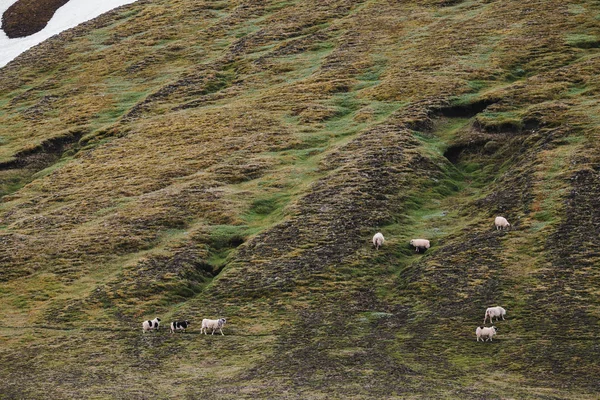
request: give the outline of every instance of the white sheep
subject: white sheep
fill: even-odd
[[[161,319],[159,318],[155,318],[154,320],[150,321],[151,320],[144,321],[142,325],[143,327],[143,332],[145,333],[146,331],[153,330],[158,330]]]
[[[383,245],[385,240],[383,234],[379,232],[374,235],[372,241],[373,241],[373,245],[376,247],[377,251],[381,245]]]
[[[416,252],[420,252],[421,249],[424,253],[424,251],[430,248],[430,241],[425,239],[413,239],[410,241],[410,245],[415,247]]]
[[[490,327],[478,327],[476,330],[477,342],[481,337],[482,341],[486,341],[488,340],[493,341],[492,337],[496,334],[497,328],[494,326]]]
[[[506,315],[506,310],[499,306],[495,306],[497,307],[493,307],[487,308],[485,313],[484,320],[484,324],[489,316],[490,323],[494,322],[493,319],[495,317],[497,322],[500,316],[501,318],[502,316],[502,320],[505,320],[504,316]]]
[[[510,223],[508,222],[506,218],[499,216],[498,215],[495,219],[495,225],[497,230],[502,230],[507,229],[510,227]]]
[[[212,333],[210,334],[214,334],[214,331],[218,329],[221,333],[223,336],[222,328],[225,324],[226,323],[226,319],[225,318],[221,318],[217,320],[205,319],[202,320],[201,333],[204,332],[205,336],[206,334],[206,330],[208,329],[212,329]]]

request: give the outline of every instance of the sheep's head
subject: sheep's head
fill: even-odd
[[[414,246],[414,239],[411,239],[413,240],[409,240],[411,241],[409,242],[411,246]]]

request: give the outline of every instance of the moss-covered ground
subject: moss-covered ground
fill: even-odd
[[[21,55],[0,72],[0,398],[285,398],[596,399],[600,392],[600,153],[598,133],[600,128],[600,6],[594,1],[523,0],[403,1],[243,1],[141,0],[61,34]],[[493,342],[476,342],[474,333],[488,307],[497,305],[508,309]],[[226,317],[225,335],[199,335],[201,319]],[[167,323],[186,318],[193,323],[187,333],[168,334]],[[407,245],[411,238],[430,238],[433,247],[421,255]],[[141,322],[159,316],[164,323],[160,332],[142,334]],[[496,231],[492,221],[501,214],[512,223],[510,231]],[[387,237],[383,248],[374,250],[370,238],[379,230]]]

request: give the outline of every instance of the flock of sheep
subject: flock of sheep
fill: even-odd
[[[226,318],[221,318],[216,320],[208,319],[203,319],[201,327],[201,333],[207,334],[207,330],[211,328],[212,332],[211,335],[214,334],[215,330],[219,330],[222,335],[224,335],[222,329],[226,322]],[[143,332],[152,331],[158,331],[160,324],[161,318],[156,318],[153,320],[147,320],[142,323]],[[170,324],[170,328],[171,334],[178,330],[182,330],[184,333],[190,324],[191,323],[187,320],[183,321],[175,321]]]
[[[200,333],[206,335],[208,329],[212,329],[211,336],[217,329],[224,336],[222,329],[226,322],[226,318],[221,318],[216,320],[210,319],[203,319]],[[481,340],[491,341],[497,330],[495,326],[488,327],[480,326],[476,330],[477,341]],[[501,316],[503,320],[507,310],[498,306],[489,308],[485,311],[484,324],[488,318],[492,324],[494,316],[497,320]],[[409,243],[414,247],[416,252],[424,252],[431,247],[430,240],[424,239],[412,239]],[[154,331],[158,331],[161,319],[156,317],[154,320],[147,320],[142,323],[143,332]],[[185,331],[190,325],[189,320],[183,321],[173,321],[170,325],[171,334],[178,330]],[[503,230],[510,227],[510,223],[503,217],[498,216],[495,220],[496,229]],[[382,233],[378,232],[372,237],[373,245],[378,249],[384,244],[385,239]]]
[[[492,341],[493,336],[497,333],[497,328],[494,326],[488,327],[480,326],[475,330],[477,340],[488,341]],[[487,308],[484,317],[484,325],[488,317],[491,324],[493,321],[494,316],[497,322],[500,316],[503,321],[506,314],[506,310],[499,306]],[[413,239],[408,243],[414,247],[416,252],[424,252],[430,248],[430,241],[426,239]],[[495,218],[494,224],[497,230],[509,229],[510,225],[506,218],[499,216]],[[382,233],[378,232],[372,237],[373,245],[378,249],[384,244],[385,240]]]

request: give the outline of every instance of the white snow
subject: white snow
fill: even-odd
[[[10,39],[7,37],[4,31],[0,28],[0,68],[4,66],[23,52],[52,36],[96,17],[117,7],[135,2],[136,0],[71,0],[67,3],[58,9],[43,30],[37,33],[24,38]],[[0,16],[13,4],[18,0],[0,0]]]

